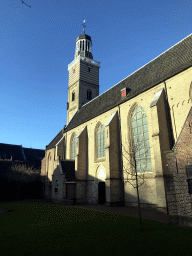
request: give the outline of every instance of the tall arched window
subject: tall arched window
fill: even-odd
[[[137,106],[134,110],[131,117],[131,123],[134,152],[136,163],[136,169],[137,173],[150,172],[152,172],[151,160],[151,156],[149,140],[148,128],[146,112],[142,106]]]
[[[73,135],[73,137],[71,141],[71,159],[73,159],[74,161],[76,154],[77,140],[77,136],[75,135]]]
[[[103,123],[102,125],[101,123],[97,129],[96,135],[97,151],[97,158],[100,158],[105,157],[105,131]]]

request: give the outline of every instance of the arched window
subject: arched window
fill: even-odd
[[[134,154],[136,162],[136,169],[137,173],[150,172],[152,172],[151,159],[150,147],[149,140],[148,128],[146,112],[142,106],[137,106],[134,110],[131,117],[131,123],[133,143]]]
[[[87,90],[87,100],[91,100],[92,98],[92,91],[91,90]]]
[[[75,92],[72,92],[72,101],[76,100],[75,99]]]
[[[71,159],[73,159],[74,161],[76,154],[77,140],[77,139],[76,135],[74,135],[71,141]]]
[[[100,158],[105,157],[105,131],[104,126],[105,125],[101,124],[100,125],[97,129],[96,136],[97,152],[97,158]]]

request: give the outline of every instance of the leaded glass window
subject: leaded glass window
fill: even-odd
[[[103,123],[102,125],[101,123],[99,127],[98,127],[96,136],[97,142],[97,157],[100,158],[105,157],[105,131]]]
[[[139,173],[148,172],[152,172],[151,160],[151,156],[149,140],[148,128],[146,112],[142,106],[137,106],[134,110],[132,114],[131,121],[132,130],[133,142],[135,156],[136,164],[136,171]]]
[[[75,159],[76,153],[77,142],[77,138],[75,134],[72,139],[71,146],[71,159]]]

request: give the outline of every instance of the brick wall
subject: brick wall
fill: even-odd
[[[165,176],[165,180],[167,199],[167,203],[168,207],[169,215],[180,216],[188,218],[192,218],[192,198],[191,194],[189,194],[188,190],[188,186],[186,168],[187,165],[192,164],[192,128],[190,125],[192,121],[192,108],[191,108],[182,129],[177,141],[176,142],[173,150],[165,152],[167,160],[168,168],[168,172]]]

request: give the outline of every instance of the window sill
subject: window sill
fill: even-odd
[[[95,161],[95,163],[100,162],[102,162],[106,160],[106,157],[102,157],[104,158],[97,158]]]
[[[155,174],[152,172],[146,172],[142,173],[137,173],[138,176],[143,176],[143,174],[145,178],[148,179],[155,178]]]

